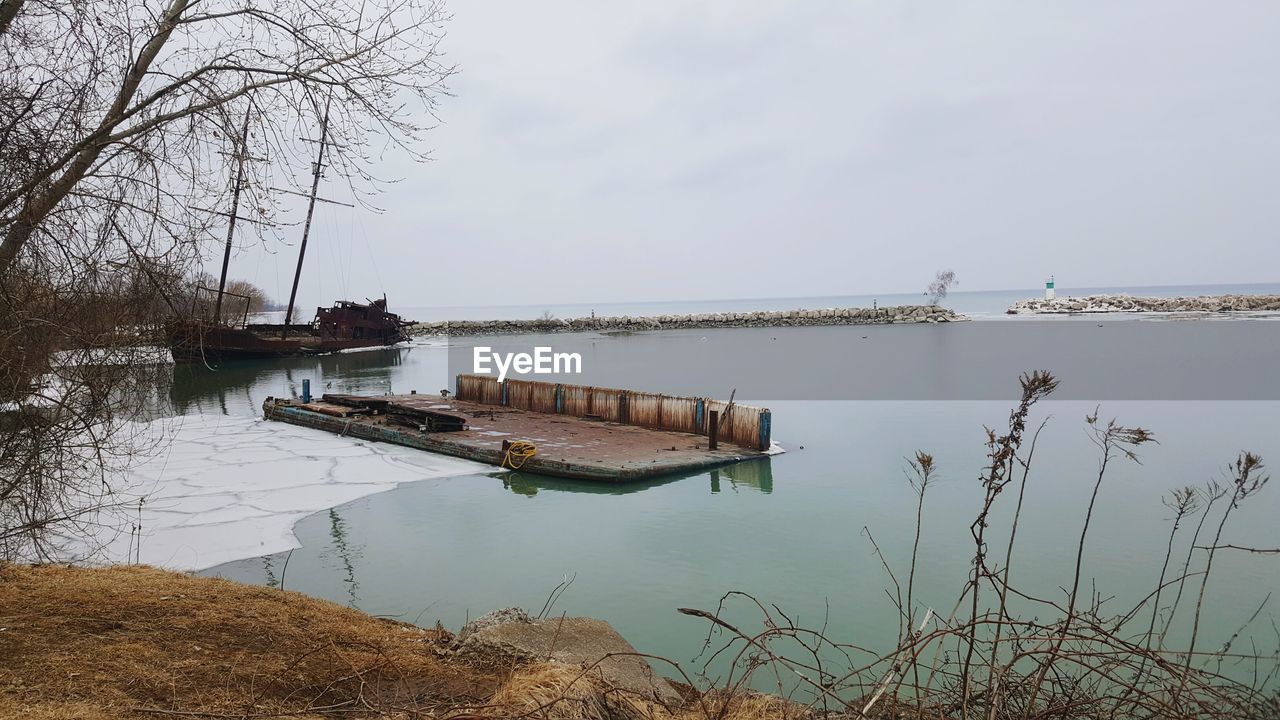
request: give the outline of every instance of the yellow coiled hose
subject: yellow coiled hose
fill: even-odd
[[[501,467],[517,470],[521,468],[526,461],[536,455],[536,446],[532,443],[524,441],[514,441],[510,443],[501,463]]]

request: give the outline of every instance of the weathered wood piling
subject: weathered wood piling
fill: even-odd
[[[499,381],[493,376],[462,374],[456,377],[455,395],[460,400],[573,417],[593,419],[653,429],[709,436],[712,428],[718,428],[714,439],[762,451],[770,449],[772,417],[768,409],[705,398],[676,396],[622,389],[510,379]],[[712,416],[718,417],[718,423],[710,422]]]

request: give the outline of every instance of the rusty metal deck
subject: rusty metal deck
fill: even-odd
[[[350,437],[386,442],[496,465],[503,461],[503,441],[524,441],[536,444],[537,454],[525,462],[520,471],[558,477],[606,482],[627,482],[767,457],[767,453],[721,442],[718,450],[708,450],[705,436],[652,429],[597,420],[468,402],[431,395],[393,395],[369,397],[421,410],[455,414],[464,417],[468,426],[462,431],[429,433],[388,422],[387,416],[362,414],[348,406],[316,400],[306,404],[298,400],[268,398],[263,407],[265,418],[323,430]]]

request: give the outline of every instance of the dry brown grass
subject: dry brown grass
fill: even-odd
[[[503,717],[531,716],[545,720],[607,720],[635,715],[626,699],[615,695],[611,697],[607,686],[596,676],[581,669],[552,662],[544,662],[527,667],[513,674],[488,703],[485,713]]]
[[[680,707],[668,707],[626,691],[612,687],[590,670],[552,662],[541,662],[517,670],[484,707],[462,711],[458,717],[515,718],[539,720],[797,720],[814,716],[808,708],[790,704],[780,698],[748,691],[733,693],[713,691]]]
[[[39,720],[105,720],[109,718],[305,718],[362,717],[427,718],[528,718],[542,720],[761,720],[801,717],[803,708],[751,692],[696,694],[683,708],[669,708],[607,684],[596,671],[550,662],[521,665],[500,651],[457,655],[446,652],[453,638],[449,633],[383,620],[329,602],[294,593],[134,566],[94,569],[53,566],[0,566],[0,717]]]
[[[777,720],[781,718],[793,718],[808,717],[812,715],[809,709],[787,703],[778,697],[756,693],[749,693],[731,698],[727,700],[723,716],[726,720]],[[714,704],[718,715],[720,708],[719,704]]]
[[[69,718],[165,717],[147,709],[241,716],[271,714],[304,715],[428,711],[482,703],[500,687],[506,671],[438,654],[451,638],[447,633],[387,621],[304,595],[140,567],[84,568],[8,566],[0,571],[0,717]]]

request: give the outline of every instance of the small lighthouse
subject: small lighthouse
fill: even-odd
[[[1052,274],[1045,284],[1045,300],[1050,301],[1055,300],[1055,287],[1054,278]]]

